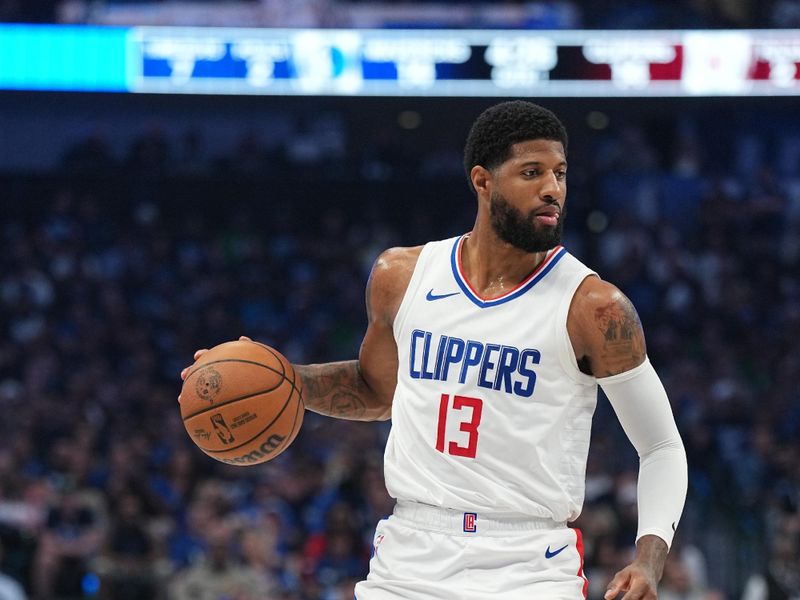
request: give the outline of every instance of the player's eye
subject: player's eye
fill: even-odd
[[[557,180],[561,181],[565,180],[567,175],[566,171],[558,171],[555,173]]]

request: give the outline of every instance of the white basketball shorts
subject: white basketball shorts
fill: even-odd
[[[507,600],[585,600],[588,583],[583,573],[583,545],[580,531],[546,519],[490,518],[479,513],[461,512],[421,504],[399,502],[391,516],[379,522],[375,533],[373,553],[367,578],[355,586],[355,600],[486,600],[492,598]]]

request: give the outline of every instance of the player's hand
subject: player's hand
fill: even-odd
[[[209,349],[205,348],[203,349],[196,350],[193,356],[194,361],[196,361]],[[180,374],[181,380],[185,380],[191,368],[191,365],[186,367],[182,370]]]
[[[621,592],[626,592],[620,600],[657,600],[657,577],[649,565],[635,561],[616,574],[610,583],[604,596],[604,600],[615,600]]]
[[[193,357],[194,361],[196,361],[209,349],[205,348],[195,351]],[[191,368],[191,365],[183,369],[180,374],[181,379],[185,380]],[[252,341],[250,337],[244,336],[240,336],[238,341]]]
[[[195,351],[193,358],[196,363],[196,361],[209,349],[205,348]],[[183,382],[186,378],[191,368],[191,365],[185,368],[180,372],[180,377]],[[239,339],[241,341],[252,341],[250,337],[244,336],[240,336]],[[180,404],[180,396],[178,396],[178,401]]]

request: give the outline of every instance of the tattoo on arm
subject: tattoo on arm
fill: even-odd
[[[298,366],[297,370],[303,382],[303,397],[306,408],[317,413],[338,418],[354,420],[371,420],[375,417],[368,408],[368,402],[374,395],[361,374],[357,360],[315,365]]]
[[[631,302],[624,296],[621,301],[615,301],[596,309],[594,317],[596,325],[603,334],[603,348],[599,361],[603,366],[604,373],[594,373],[598,377],[609,376],[629,370],[637,366],[643,362],[646,352],[644,337],[640,320],[636,311]]]
[[[648,534],[641,537],[636,545],[636,560],[650,568],[654,576],[656,582],[661,580],[667,556],[669,550],[665,541],[654,535]]]

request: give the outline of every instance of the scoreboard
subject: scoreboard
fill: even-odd
[[[799,95],[800,91],[800,30],[613,30],[510,30],[272,29],[160,27],[109,27],[0,25],[0,89],[9,89],[188,94],[381,96],[647,97]]]

